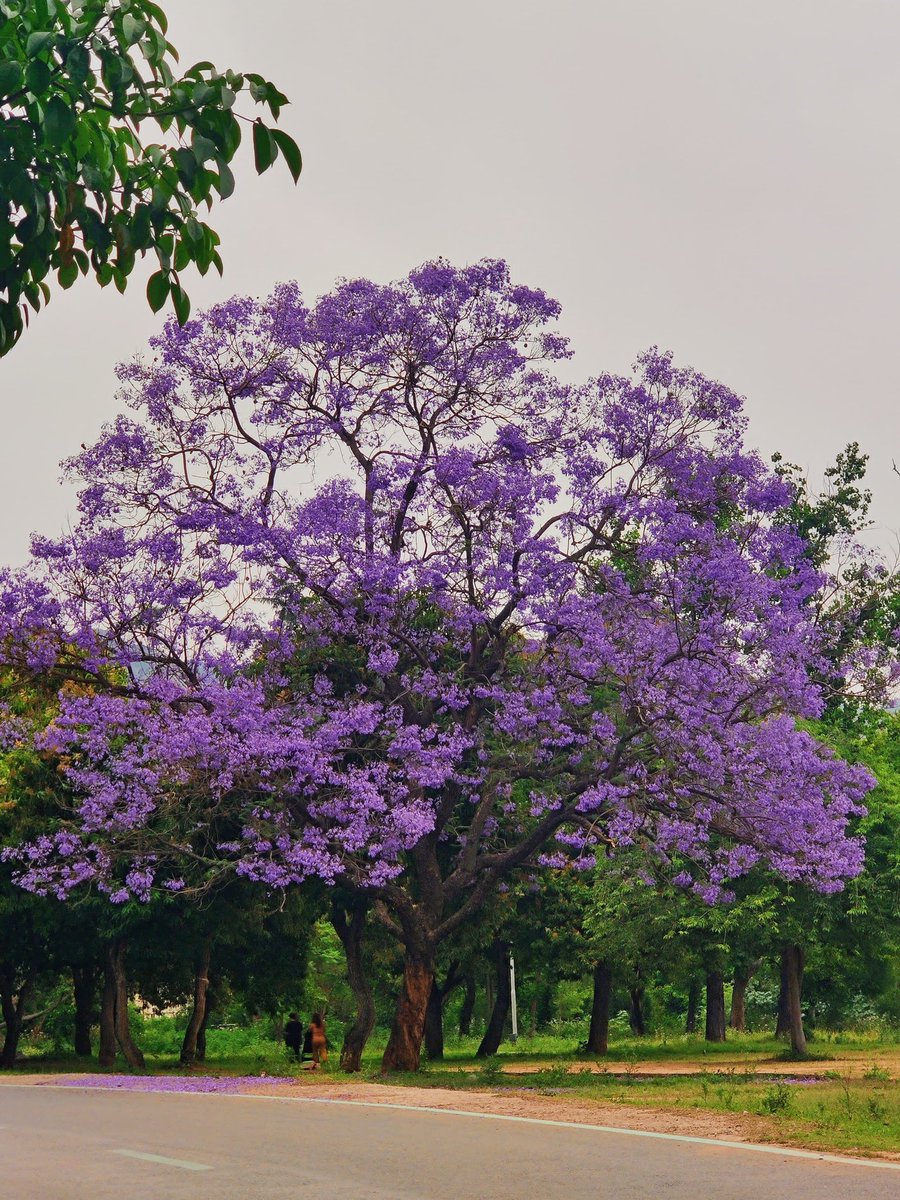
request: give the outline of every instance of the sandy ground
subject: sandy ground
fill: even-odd
[[[801,1077],[822,1076],[829,1072],[858,1077],[863,1075],[874,1066],[886,1071],[893,1077],[900,1077],[900,1049],[861,1051],[847,1051],[823,1048],[822,1053],[830,1056],[821,1060],[788,1061],[778,1058],[764,1058],[759,1055],[743,1053],[716,1053],[706,1058],[681,1061],[667,1060],[652,1060],[634,1063],[613,1059],[600,1062],[596,1059],[573,1062],[565,1060],[570,1071],[589,1071],[599,1074],[664,1076],[722,1072],[752,1073]],[[503,1065],[504,1074],[528,1074],[551,1065],[546,1063],[512,1063]],[[479,1067],[467,1065],[463,1069],[476,1071]]]

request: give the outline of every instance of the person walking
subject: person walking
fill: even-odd
[[[297,1012],[290,1012],[289,1019],[284,1028],[284,1040],[287,1047],[297,1061],[301,1061],[301,1049],[303,1037],[302,1027]]]
[[[321,1014],[317,1012],[312,1015],[309,1027],[313,1062],[311,1069],[316,1070],[322,1062],[327,1061],[327,1040],[324,1020]]]

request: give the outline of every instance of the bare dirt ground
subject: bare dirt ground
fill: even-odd
[[[596,1059],[577,1061],[565,1060],[569,1070],[574,1072],[589,1071],[599,1074],[616,1074],[660,1076],[683,1075],[732,1071],[787,1076],[823,1076],[829,1072],[856,1077],[862,1076],[874,1066],[886,1071],[893,1077],[900,1077],[900,1048],[893,1047],[888,1049],[858,1050],[833,1049],[827,1058],[793,1061],[739,1052],[714,1054],[708,1057],[686,1060],[651,1060],[633,1063],[620,1059],[600,1062]],[[503,1064],[503,1074],[529,1074],[547,1068],[548,1063],[517,1063]],[[466,1064],[462,1069],[476,1071],[478,1066]]]
[[[521,1091],[480,1091],[414,1087],[362,1082],[347,1083],[340,1079],[308,1078],[304,1076],[294,1085],[282,1085],[267,1089],[261,1084],[258,1090],[261,1094],[286,1094],[321,1099],[394,1104],[435,1109],[446,1109],[624,1128],[743,1141],[771,1141],[767,1122],[750,1114],[723,1114],[699,1111],[676,1113],[645,1107],[624,1106],[564,1096],[537,1095]]]

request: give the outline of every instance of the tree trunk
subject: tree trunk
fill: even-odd
[[[787,1039],[790,1035],[790,1017],[788,976],[785,955],[782,949],[780,961],[780,982],[777,1015],[775,1037]]]
[[[443,1014],[443,1000],[439,984],[436,975],[433,979],[427,1005],[424,1032],[424,1045],[426,1056],[429,1061],[441,1061],[444,1055]]]
[[[429,953],[407,951],[402,986],[389,1039],[382,1060],[381,1069],[383,1073],[395,1071],[413,1072],[418,1070],[428,1001],[433,979],[433,958]]]
[[[346,1030],[340,1054],[340,1065],[343,1071],[351,1073],[360,1071],[362,1054],[376,1023],[376,1013],[373,995],[365,972],[362,951],[362,942],[367,910],[363,905],[351,910],[349,922],[344,908],[336,904],[332,908],[331,921],[342,943],[345,955],[348,981],[354,996],[357,1011],[354,1023]]]
[[[98,1062],[101,1067],[110,1067],[115,1065],[116,1057],[115,1008],[116,982],[110,959],[109,949],[104,960],[99,1027],[99,1041]]]
[[[80,1057],[90,1057],[92,1052],[91,1032],[95,985],[94,966],[73,967],[72,971],[73,989],[75,1005],[74,1030],[74,1044],[75,1054]]]
[[[685,1024],[685,1032],[688,1034],[694,1034],[697,1030],[697,1018],[699,1006],[700,994],[700,982],[695,978],[691,978],[689,984],[686,1019]]]
[[[464,982],[464,996],[459,1015],[459,1036],[469,1036],[471,1032],[471,1026],[476,1000],[476,987],[474,975],[466,975]]]
[[[782,979],[785,981],[789,1031],[792,1053],[798,1057],[805,1057],[807,1053],[807,1043],[803,1026],[801,1000],[802,990],[802,979],[805,962],[805,955],[801,947],[795,944],[788,944],[782,947],[781,958]]]
[[[455,960],[449,968],[443,984],[439,982],[437,975],[435,975],[427,1006],[424,1034],[424,1045],[427,1058],[431,1061],[444,1060],[444,1042],[443,1013],[447,998],[462,980],[459,970],[459,963]]]
[[[34,980],[30,976],[16,991],[14,981],[9,973],[0,982],[0,1008],[5,1026],[4,1042],[0,1054],[0,1068],[11,1068],[15,1066],[17,1050],[24,1024],[25,1005],[30,995]]]
[[[492,955],[494,961],[496,976],[496,996],[485,1033],[476,1053],[476,1057],[488,1057],[496,1053],[503,1039],[504,1028],[511,1002],[511,984],[508,960],[508,946],[504,943],[495,943]]]
[[[0,1068],[11,1068],[15,1066],[16,1054],[21,1031],[21,1025],[13,994],[4,987],[0,992],[0,1007],[5,1025],[5,1033],[3,1045],[0,1051]]]
[[[605,960],[595,963],[593,971],[593,994],[590,1024],[586,1048],[589,1053],[604,1055],[608,1050],[608,1037],[612,980],[611,966]]]
[[[193,1005],[191,1014],[184,1036],[180,1054],[180,1063],[192,1066],[197,1057],[197,1039],[205,1021],[212,939],[208,936],[204,941],[195,973]]]
[[[629,989],[629,998],[630,1002],[629,1009],[630,1025],[633,1033],[637,1036],[643,1037],[646,1032],[646,1026],[643,1008],[644,986],[637,986]]]
[[[143,1054],[131,1037],[128,1016],[128,988],[125,962],[127,943],[125,939],[116,939],[107,946],[107,957],[114,985],[114,1023],[116,1040],[129,1067],[135,1070],[143,1070],[145,1066]]]
[[[746,1032],[746,991],[749,984],[759,967],[761,960],[757,960],[742,970],[736,970],[734,975],[732,997],[729,1024],[732,1029],[741,1032]]]
[[[211,984],[207,991],[205,1008],[203,1021],[198,1032],[197,1038],[196,1059],[199,1062],[204,1062],[206,1058],[207,1042],[207,1037],[206,1037],[210,1016],[215,1004],[215,996],[213,988]]]
[[[708,971],[706,978],[706,1006],[705,1039],[711,1042],[724,1042],[726,1038],[726,1017],[724,991],[724,977],[722,972],[718,970]]]

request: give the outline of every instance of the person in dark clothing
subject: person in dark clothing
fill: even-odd
[[[297,1061],[301,1061],[301,1049],[303,1041],[303,1028],[296,1012],[289,1013],[289,1019],[284,1028],[284,1039],[287,1047],[293,1054]]]

